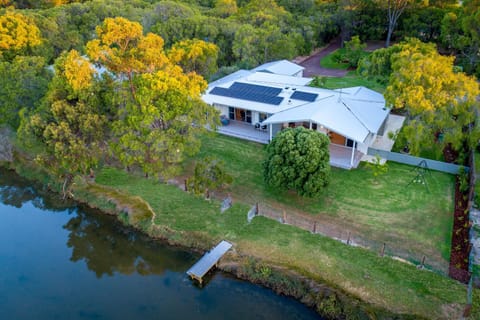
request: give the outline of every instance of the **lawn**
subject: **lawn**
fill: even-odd
[[[372,80],[362,77],[358,76],[355,72],[350,72],[344,77],[325,77],[325,85],[322,87],[329,89],[335,89],[352,87],[361,86],[371,89],[380,93],[383,93],[385,90],[385,85],[378,82],[372,79]]]
[[[345,51],[344,47],[340,49],[336,50],[324,57],[320,60],[320,66],[324,68],[335,69],[339,69],[344,70],[348,69],[349,65],[348,63],[339,62],[336,58],[336,54],[343,54]]]
[[[228,191],[237,199],[249,205],[259,202],[280,211],[284,210],[289,214],[307,215],[322,223],[332,225],[342,232],[333,236],[345,239],[348,231],[373,248],[379,248],[385,242],[389,253],[417,262],[425,255],[427,264],[437,271],[446,272],[448,265],[452,220],[454,176],[432,171],[427,176],[429,192],[423,184],[409,184],[416,175],[412,167],[389,162],[389,172],[375,181],[370,170],[362,165],[357,169],[351,171],[333,168],[332,180],[322,197],[314,199],[300,197],[291,192],[273,190],[264,184],[262,174],[262,161],[265,155],[264,145],[254,143],[221,135],[213,137],[203,138],[201,151],[197,159],[207,155],[214,156],[224,161],[228,171],[235,179]],[[192,171],[193,164],[186,168],[187,173]]]
[[[376,253],[369,250],[347,246],[337,241],[318,235],[262,217],[257,217],[249,225],[246,220],[247,206],[236,201],[233,207],[223,214],[219,213],[219,203],[214,201],[206,201],[182,191],[177,187],[160,183],[154,180],[131,175],[117,169],[105,168],[96,176],[97,183],[113,187],[132,196],[139,196],[149,203],[156,215],[155,223],[167,226],[176,231],[182,236],[183,232],[194,233],[210,240],[212,244],[221,239],[232,241],[237,252],[254,256],[276,265],[288,267],[308,276],[343,290],[352,295],[399,313],[408,313],[428,318],[436,319],[447,318],[459,312],[466,298],[465,287],[447,278],[432,272],[417,270],[415,266],[399,262],[389,258],[380,258]],[[258,191],[273,198],[274,192],[255,186],[258,182],[258,163],[248,164],[251,158],[243,150],[257,151],[254,156],[260,161],[263,152],[261,147],[243,142],[223,140],[238,151],[229,156],[230,161],[229,168],[236,168],[236,181],[231,190],[245,190],[252,188],[248,193],[252,195]],[[222,139],[211,139],[212,144],[221,144]],[[255,181],[251,183],[246,175],[255,176]],[[281,194],[275,197],[277,201],[282,198]],[[239,161],[242,154],[246,159]],[[229,153],[230,147],[222,153]],[[241,144],[244,148],[236,148]],[[295,201],[299,200],[291,197]]]

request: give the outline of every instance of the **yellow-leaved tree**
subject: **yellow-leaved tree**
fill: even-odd
[[[122,18],[105,19],[103,24],[96,29],[98,38],[87,44],[87,53],[91,59],[105,66],[112,74],[116,76],[118,87],[114,92],[117,111],[117,120],[113,122],[114,140],[111,144],[114,153],[127,168],[134,166],[140,167],[146,175],[157,175],[162,178],[168,178],[177,172],[184,157],[199,150],[200,141],[198,134],[206,131],[205,126],[215,126],[218,120],[218,115],[215,109],[205,104],[201,99],[201,93],[207,88],[207,84],[203,78],[194,72],[186,72],[167,57],[163,48],[163,40],[160,36],[150,33],[143,35],[141,24]]]
[[[26,16],[11,9],[7,9],[0,17],[0,56],[6,59],[13,59],[14,55],[26,53],[30,49],[41,44],[42,43],[40,31],[31,19]]]
[[[208,79],[210,76],[216,72],[218,68],[217,63],[219,49],[215,44],[196,39],[187,39],[174,44],[168,54],[168,56],[172,62],[181,66],[185,72],[195,72]]]
[[[93,75],[93,69],[84,58],[80,57],[77,51],[62,54],[55,62],[55,74],[50,84],[49,89],[39,108],[30,114],[24,115],[18,133],[21,140],[25,142],[35,141],[36,145],[41,145],[45,148],[35,159],[54,174],[65,179],[64,188],[64,195],[67,196],[67,190],[75,174],[88,174],[96,167],[104,150],[107,119],[101,111],[102,84]]]
[[[393,54],[391,58],[393,71],[390,77],[389,85],[385,92],[385,99],[395,108],[404,109],[407,115],[407,123],[403,130],[403,137],[408,144],[412,153],[417,154],[424,148],[439,142],[443,147],[448,145],[459,153],[475,146],[480,138],[480,132],[475,115],[479,107],[477,97],[480,92],[476,79],[456,70],[454,66],[454,57],[440,55],[433,44],[426,44],[412,38],[408,42],[400,44],[402,50]]]

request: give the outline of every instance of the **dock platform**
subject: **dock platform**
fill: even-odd
[[[214,266],[217,264],[220,259],[232,246],[232,244],[224,240],[212,249],[212,250],[208,252],[195,264],[186,272],[192,279],[196,279],[202,285],[203,278],[206,273]]]

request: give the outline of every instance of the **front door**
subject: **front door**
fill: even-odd
[[[331,143],[341,145],[345,145],[346,140],[345,137],[332,131],[330,131],[329,134],[331,142]]]

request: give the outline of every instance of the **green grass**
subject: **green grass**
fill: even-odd
[[[335,56],[337,54],[343,54],[345,51],[344,47],[340,49],[336,50],[324,57],[320,60],[320,66],[324,68],[335,69],[339,69],[344,70],[348,69],[349,65],[350,64],[346,63],[338,62]]]
[[[320,66],[324,68],[333,69],[346,70],[349,68],[349,64],[338,60],[337,56],[340,56],[344,54],[346,50],[345,48],[340,48],[327,55],[320,60]],[[368,56],[371,52],[364,51],[363,53],[362,51],[362,57]]]
[[[317,235],[261,217],[255,218],[250,225],[245,219],[249,207],[236,200],[233,207],[221,215],[219,209],[219,203],[198,198],[182,191],[176,187],[159,183],[153,180],[130,175],[120,170],[105,168],[97,175],[97,183],[115,188],[132,196],[141,196],[156,213],[155,224],[165,225],[181,234],[185,232],[198,234],[213,242],[224,239],[234,242],[238,253],[251,255],[272,264],[289,267],[303,274],[343,290],[350,294],[395,312],[412,314],[434,319],[448,318],[461,310],[461,305],[466,299],[465,288],[456,282],[432,272],[418,270],[413,266],[387,258],[381,258],[372,251],[344,245],[337,241]],[[229,168],[236,170],[236,181],[232,190],[245,190],[253,188],[248,192],[252,195],[257,192],[280,200],[286,194],[275,196],[275,192],[261,188],[258,167],[263,151],[258,145],[232,140],[223,140],[219,137],[211,140],[216,150],[222,150],[222,143],[233,144],[227,150],[223,149],[224,159],[230,159]],[[245,149],[256,152],[252,153],[257,161],[250,165]],[[398,189],[384,190],[388,197]],[[341,186],[333,184],[333,189],[339,194]],[[314,206],[323,204],[312,202],[302,206]],[[407,194],[422,193],[421,188]],[[391,207],[402,207],[402,204],[392,204]],[[289,196],[289,199],[299,201],[295,197]],[[251,182],[246,174],[254,178]],[[354,188],[350,187],[348,192],[352,192]],[[382,200],[382,205],[389,201]],[[346,177],[354,177],[345,173]],[[379,199],[384,197],[373,196]]]
[[[382,84],[374,80],[370,80],[356,75],[355,72],[351,72],[344,77],[325,77],[325,88],[330,89],[335,89],[351,87],[359,86],[363,86],[367,88],[371,89],[380,93],[383,93],[385,90],[385,85]]]
[[[389,172],[374,182],[372,172],[362,165],[358,169],[350,171],[332,168],[332,181],[321,198],[313,199],[300,197],[293,193],[274,190],[264,185],[261,164],[265,154],[264,146],[234,138],[219,135],[214,138],[203,138],[201,151],[197,158],[207,155],[217,157],[225,162],[227,171],[233,176],[234,180],[228,191],[241,201],[251,205],[258,202],[288,213],[305,214],[315,217],[318,221],[332,224],[342,232],[345,238],[348,230],[368,242],[372,247],[377,248],[385,242],[391,253],[418,262],[425,254],[428,265],[436,270],[445,272],[448,265],[452,221],[454,176],[433,171],[427,178],[430,192],[422,185],[414,184],[407,186],[415,175],[412,167],[389,162]],[[192,164],[185,170],[191,172]]]

